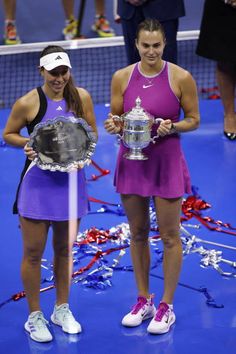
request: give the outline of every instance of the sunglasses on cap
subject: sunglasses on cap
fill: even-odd
[[[51,73],[49,74],[55,77],[59,76],[63,76],[67,74],[69,70],[69,68],[68,67],[58,68],[60,67],[56,68],[47,72]]]

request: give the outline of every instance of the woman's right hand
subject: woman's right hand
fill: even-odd
[[[24,147],[24,152],[28,158],[28,159],[32,161],[33,160],[37,157],[37,153],[34,151],[32,147],[28,146],[28,141]]]
[[[110,114],[109,112],[108,117],[104,122],[104,126],[107,132],[111,134],[117,134],[121,132],[122,128],[120,122],[115,122],[111,113]]]

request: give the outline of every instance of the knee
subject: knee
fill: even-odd
[[[72,249],[69,249],[69,246],[67,244],[65,245],[58,244],[59,245],[55,244],[57,245],[54,245],[54,252],[56,257],[58,257],[69,258],[72,253]]]
[[[33,266],[35,266],[41,263],[42,255],[44,253],[37,249],[27,248],[24,253],[24,260],[25,260]]]
[[[146,243],[148,240],[149,231],[149,227],[138,227],[134,229],[133,229],[131,233],[131,238],[132,242],[137,243]]]
[[[161,238],[165,248],[171,249],[176,246],[181,245],[181,241],[179,235],[179,233],[175,230],[169,230],[169,231],[161,233],[160,234]]]

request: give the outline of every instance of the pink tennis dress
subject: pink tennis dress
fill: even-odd
[[[88,213],[88,200],[85,176],[83,168],[77,172],[71,172],[76,175],[74,179],[70,178],[71,173],[57,171],[53,172],[48,170],[43,170],[33,163],[28,160],[22,175],[22,179],[18,189],[17,198],[13,209],[15,213],[17,212],[22,216],[34,219],[41,220],[60,221],[69,220],[73,213],[73,218],[80,218]],[[38,114],[31,124],[29,131],[32,130],[36,123],[61,116],[67,117],[74,114],[66,110],[66,103],[64,99],[60,101],[53,101],[45,96],[41,88],[37,88],[40,99],[40,109]],[[75,192],[77,196],[74,203],[73,210],[70,210],[71,206],[69,199],[69,195],[74,195]],[[73,186],[74,190],[70,193],[70,186]]]
[[[177,133],[156,139],[156,144],[151,143],[142,151],[148,156],[148,160],[128,160],[123,156],[128,150],[121,141],[115,172],[114,183],[117,193],[126,194],[133,194],[146,197],[151,196],[158,196],[164,198],[175,198],[183,196],[186,193],[191,193],[191,186],[189,173],[181,147],[180,137]],[[140,62],[135,65],[124,94],[124,112],[131,110],[135,105],[135,100],[139,96],[141,100],[141,106],[148,112],[155,117],[160,117],[164,119],[171,119],[173,123],[179,121],[180,111],[180,104],[179,100],[174,93],[170,85],[169,76],[169,63],[165,61],[161,72],[152,77],[147,77],[142,74],[139,68]],[[153,125],[152,137],[156,135],[157,125]]]

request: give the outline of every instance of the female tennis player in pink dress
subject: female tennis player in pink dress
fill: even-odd
[[[121,324],[132,327],[140,325],[144,319],[153,318],[147,328],[148,332],[156,334],[168,332],[175,319],[173,308],[173,299],[181,268],[182,258],[182,247],[179,235],[179,228],[182,198],[184,194],[191,192],[191,187],[189,173],[181,147],[181,133],[197,129],[200,119],[196,84],[189,72],[178,66],[162,59],[163,52],[165,45],[165,35],[162,27],[156,19],[147,19],[139,25],[137,33],[136,46],[139,52],[141,61],[117,71],[112,78],[111,105],[111,113],[105,123],[106,130],[110,133],[120,133],[122,129],[113,119],[111,115],[120,115],[132,109],[135,105],[136,98],[140,97],[142,107],[153,116],[164,118],[159,126],[153,124],[152,131],[152,137],[158,133],[159,137],[155,144],[151,143],[142,151],[148,156],[148,160],[135,161],[126,159],[124,155],[128,149],[121,141],[117,162],[114,182],[117,190],[120,194],[127,216],[131,233],[131,253],[138,291],[137,303],[123,319]],[[149,216],[149,204],[151,196],[154,198],[160,235],[163,242],[164,250],[163,266],[164,270],[164,292],[156,309],[149,291],[149,274],[150,260],[148,236],[150,227]],[[182,108],[184,117],[179,119]]]

